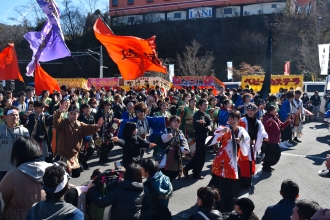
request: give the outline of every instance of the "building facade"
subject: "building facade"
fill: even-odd
[[[112,25],[118,25],[122,24],[126,25],[135,24],[146,22],[173,21],[193,19],[218,18],[245,16],[264,14],[281,13],[286,6],[286,0],[110,0],[110,15],[112,18]],[[292,0],[292,10],[296,10],[301,13],[312,9],[314,0]]]

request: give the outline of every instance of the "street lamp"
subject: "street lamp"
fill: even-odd
[[[318,38],[318,45],[320,42],[320,29],[322,17],[318,17],[318,28],[317,32]]]

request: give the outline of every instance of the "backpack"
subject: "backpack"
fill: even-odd
[[[169,211],[168,207],[164,206],[161,204],[158,196],[156,191],[152,185],[151,182],[147,182],[145,186],[147,187],[150,193],[154,207],[154,208],[152,212],[152,219],[157,220],[172,220],[171,212]]]
[[[100,174],[98,176],[93,182],[94,183],[96,188],[99,192],[102,197],[106,195],[112,190],[114,189],[117,184],[117,183],[121,181],[123,176],[123,171],[119,169],[115,170],[107,170]],[[90,219],[93,220],[110,220],[111,216],[111,205],[104,208],[100,208],[96,206],[92,201],[89,207],[88,214]]]

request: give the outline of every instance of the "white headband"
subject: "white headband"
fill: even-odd
[[[51,193],[57,193],[64,189],[68,182],[68,177],[69,175],[66,171],[63,179],[63,180],[60,184],[55,187],[57,188],[51,188],[44,185],[44,190]],[[54,164],[53,162],[53,165],[61,167],[60,166],[59,164],[55,162]],[[63,170],[65,169],[62,166]]]
[[[15,109],[11,109],[7,111],[6,115],[13,114],[13,113],[17,113],[18,115],[18,111]]]

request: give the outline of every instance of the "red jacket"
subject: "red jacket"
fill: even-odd
[[[266,131],[268,135],[268,139],[269,139],[268,143],[274,143],[278,144],[280,140],[281,136],[281,130],[282,130],[287,127],[290,123],[289,119],[282,123],[278,117],[275,117],[278,119],[274,121],[269,119],[275,116],[273,116],[269,114],[266,114],[263,118],[263,123]]]

